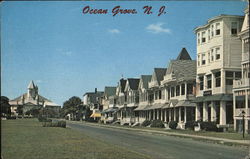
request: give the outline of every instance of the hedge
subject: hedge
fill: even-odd
[[[150,125],[151,123],[151,121],[147,120],[146,120],[141,123],[142,124],[140,125],[145,127]]]
[[[178,124],[176,121],[170,121],[169,124],[169,128],[174,129],[176,129]]]
[[[43,123],[43,127],[59,127],[66,128],[66,121],[57,121],[55,122],[45,122]]]
[[[151,124],[151,127],[164,128],[165,127],[163,123],[163,121],[159,120],[153,120]]]

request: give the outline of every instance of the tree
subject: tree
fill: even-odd
[[[7,115],[10,115],[11,113],[10,104],[9,103],[9,99],[7,97],[3,96],[1,96],[1,115],[3,113]]]
[[[78,97],[74,96],[72,97],[68,100],[63,103],[62,114],[61,114],[64,118],[67,114],[72,113],[74,116],[79,108],[79,105],[83,104],[82,103],[81,99]]]

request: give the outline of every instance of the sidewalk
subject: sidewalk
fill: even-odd
[[[183,137],[191,138],[206,141],[210,141],[221,144],[231,145],[235,145],[250,146],[250,140],[237,140],[222,138],[215,137],[203,136],[196,135],[184,134],[172,132],[162,131],[157,130],[143,129],[133,127],[123,127],[111,125],[107,125],[95,123],[84,122],[74,121],[66,121],[68,122],[84,124],[91,126],[97,126],[109,128],[119,129],[133,131],[137,131],[150,133],[154,133],[166,135],[172,136]]]

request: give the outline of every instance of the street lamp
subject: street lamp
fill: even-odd
[[[245,118],[244,120],[245,116],[245,112],[246,111],[242,110],[242,117],[243,123],[242,121],[243,126],[242,124],[243,132],[243,139],[245,135]]]

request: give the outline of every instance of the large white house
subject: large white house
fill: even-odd
[[[196,81],[197,89],[196,93],[197,99],[196,116],[196,120],[211,121],[217,122],[218,126],[225,127],[233,123],[233,93],[232,95],[233,80],[241,78],[241,48],[242,46],[241,41],[237,36],[242,26],[244,16],[228,15],[220,15],[215,17],[208,20],[207,24],[200,26],[195,29],[195,33],[197,37],[197,76]]]

